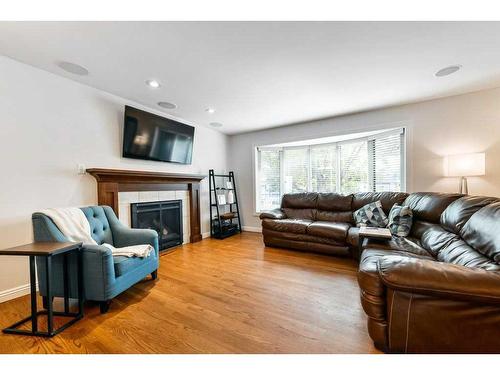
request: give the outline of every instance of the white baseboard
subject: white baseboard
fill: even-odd
[[[242,231],[253,232],[261,233],[262,232],[262,228],[260,227],[242,226],[242,227]]]
[[[242,226],[242,231],[251,232],[261,233],[262,232],[262,228],[260,227]],[[203,239],[211,237],[210,236],[210,232],[206,232],[201,234]]]
[[[20,297],[25,295],[30,294],[30,284],[20,286],[16,287],[2,291],[0,291],[0,303]],[[38,284],[37,286],[37,291],[38,289]]]

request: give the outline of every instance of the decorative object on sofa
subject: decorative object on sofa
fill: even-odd
[[[33,336],[52,337],[61,332],[83,317],[83,300],[84,302],[82,277],[81,256],[80,252],[82,243],[78,242],[39,242],[19,246],[8,249],[0,250],[0,255],[17,256],[29,256],[30,276],[31,310],[30,316],[4,329],[4,333]],[[52,280],[54,276],[52,269],[52,262],[54,258],[63,263],[63,282],[64,312],[56,312],[53,310],[52,295]],[[44,305],[45,310],[38,310],[37,305],[35,258],[44,264],[46,271],[46,277],[43,281],[46,288],[46,302]],[[78,300],[78,312],[70,312],[69,299],[69,280],[68,257],[72,256],[75,261],[77,266],[72,270],[76,273],[76,297]],[[39,331],[38,326],[38,317],[41,315],[47,315],[47,331]],[[54,327],[54,316],[63,317],[69,317],[73,318],[57,328]],[[31,323],[31,329],[19,329],[18,327],[30,321]]]
[[[368,226],[384,228],[388,226],[388,219],[382,208],[382,204],[379,200],[375,202],[369,203],[354,212],[353,216],[357,226],[359,227],[364,226]]]
[[[468,194],[468,190],[467,177],[476,176],[481,176],[485,175],[485,153],[471,153],[469,154],[449,155],[444,158],[445,168],[445,176],[450,177],[460,177],[459,186],[459,192],[462,194]]]
[[[234,174],[231,170],[228,174],[216,174],[212,168],[209,172],[209,192],[210,218],[211,236],[215,238],[222,239],[241,232],[241,223]],[[227,201],[226,199],[227,192]]]
[[[400,237],[407,237],[411,231],[412,221],[413,214],[411,209],[407,206],[402,206],[394,203],[394,205],[389,213],[388,221],[389,219],[388,227],[393,235]]]
[[[99,302],[102,314],[109,309],[110,300],[150,274],[153,279],[157,279],[157,270],[159,265],[158,242],[158,235],[154,230],[144,229],[130,229],[120,222],[111,208],[107,206],[92,206],[80,208],[89,224],[91,237],[96,244],[82,245],[83,273],[83,280],[85,299]],[[51,241],[60,242],[67,242],[67,238],[50,217],[42,213],[34,213],[32,217],[35,242]],[[113,256],[113,251],[108,247],[102,245],[106,243],[121,248],[131,246],[147,244],[154,249],[148,257]],[[47,290],[44,282],[47,274],[45,265],[37,261],[37,268],[41,296],[47,297]],[[63,283],[55,278],[52,282],[53,288],[53,296],[60,297],[64,295]],[[52,267],[54,274],[62,274],[62,262],[54,258]],[[74,276],[71,272],[70,279],[70,296],[76,295]],[[75,261],[70,259],[70,270],[75,269],[76,265]]]

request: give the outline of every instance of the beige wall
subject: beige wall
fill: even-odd
[[[34,211],[49,207],[78,206],[96,204],[96,182],[90,175],[77,175],[77,164],[82,163],[89,167],[118,168],[208,174],[208,169],[226,170],[226,149],[227,137],[219,132],[203,127],[196,127],[193,162],[190,166],[121,158],[121,131],[124,103],[148,110],[155,111],[123,99],[0,56],[0,249],[32,241],[31,215]],[[26,259],[1,256],[0,261],[0,301],[27,291],[24,287],[28,283],[27,264]],[[207,178],[202,185],[202,232],[209,232]]]
[[[433,191],[452,192],[458,190],[458,179],[443,177],[443,156],[449,154],[476,152],[486,152],[486,176],[469,178],[469,190],[470,194],[500,196],[500,88],[480,92],[356,114],[255,132],[231,136],[229,140],[229,168],[235,171],[239,185],[239,198],[242,208],[244,226],[256,228],[260,226],[260,222],[254,214],[253,147],[257,145],[282,142],[398,126],[406,126],[408,130],[408,158],[407,191]]]

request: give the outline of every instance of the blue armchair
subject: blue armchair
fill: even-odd
[[[102,314],[108,311],[110,300],[150,274],[156,280],[159,263],[158,235],[155,230],[143,229],[131,229],[120,222],[111,208],[107,206],[91,206],[81,208],[89,222],[93,238],[99,245],[84,245],[82,252],[84,295],[86,300],[99,301]],[[54,241],[63,242],[67,240],[51,219],[42,213],[33,213],[32,218],[35,241]],[[145,258],[117,256],[113,257],[110,249],[101,244],[108,243],[116,247],[122,247],[141,244],[150,244],[155,250],[149,257]],[[64,297],[63,280],[63,260],[55,256],[52,263],[52,282],[53,297]],[[77,298],[76,261],[75,255],[72,255],[68,262],[69,268],[69,292],[71,298]],[[46,276],[45,263],[37,261],[37,269],[40,293],[44,299],[45,305],[46,288],[45,284]]]

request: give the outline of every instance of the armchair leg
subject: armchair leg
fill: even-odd
[[[107,313],[109,309],[111,302],[111,300],[106,300],[108,301],[103,301],[99,302],[100,309],[100,313],[103,314]]]
[[[158,277],[158,271],[156,270],[151,273],[152,280],[156,280]]]

